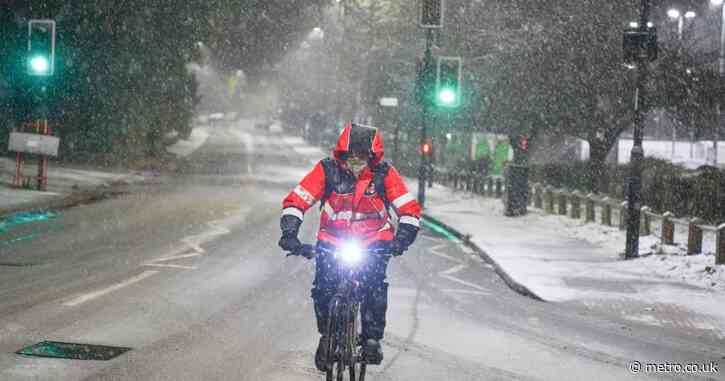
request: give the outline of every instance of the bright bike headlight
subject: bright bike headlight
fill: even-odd
[[[357,242],[345,242],[342,246],[339,251],[339,255],[343,261],[349,264],[354,264],[359,263],[362,259],[363,255],[362,250],[360,246]]]

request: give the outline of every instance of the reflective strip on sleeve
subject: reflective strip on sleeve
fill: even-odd
[[[399,223],[404,223],[409,224],[414,226],[419,227],[420,223],[419,224],[419,219],[411,216],[402,216],[399,221]]]
[[[314,197],[305,189],[300,185],[299,185],[295,187],[294,192],[296,194],[304,200],[308,205],[312,205],[315,201]]]
[[[400,208],[404,205],[410,202],[415,200],[415,198],[409,193],[405,193],[399,197],[394,200],[393,199],[393,204],[396,208]]]
[[[297,208],[292,207],[288,207],[283,210],[282,215],[291,215],[297,217],[301,220],[303,220],[303,215],[302,211]]]

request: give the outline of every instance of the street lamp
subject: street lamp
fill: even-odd
[[[719,72],[720,78],[719,85],[722,86],[722,80],[725,75],[725,7],[723,0],[711,0],[711,4],[714,6],[720,6],[722,10],[721,23],[720,48],[719,57]],[[716,107],[716,111],[718,118],[714,142],[714,154],[713,158],[714,166],[718,167],[718,142],[721,136],[722,122],[720,100],[718,100]]]

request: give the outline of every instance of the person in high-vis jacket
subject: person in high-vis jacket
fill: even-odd
[[[279,245],[283,250],[293,252],[303,247],[297,236],[305,212],[319,200],[321,211],[321,220],[317,237],[318,245],[331,245],[336,248],[346,238],[353,237],[367,247],[383,247],[394,256],[402,255],[414,241],[418,232],[421,209],[415,198],[408,190],[397,170],[387,162],[383,161],[383,144],[381,135],[377,128],[348,123],[343,130],[331,157],[321,160],[283,200],[283,210],[280,223],[282,234]],[[366,299],[361,312],[365,362],[379,365],[383,357],[380,341],[383,337],[386,320],[388,282],[385,282],[388,257],[376,256],[364,270],[363,285]],[[319,253],[316,257],[316,270],[311,293],[313,300],[318,329],[321,335],[315,357],[316,367],[324,372],[327,342],[325,329],[328,316],[328,306],[337,286],[334,258]],[[397,215],[397,230],[393,225],[391,210]]]

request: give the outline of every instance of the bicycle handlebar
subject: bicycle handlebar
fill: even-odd
[[[293,252],[289,252],[285,257],[296,256],[301,256],[310,259],[314,258],[317,250],[315,245],[307,244],[302,244],[298,249]],[[388,251],[388,246],[384,246],[365,250],[365,252],[380,256],[390,258],[394,256]],[[319,246],[320,250],[329,253],[334,253],[334,249],[328,248],[323,246]]]

